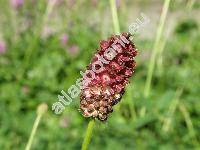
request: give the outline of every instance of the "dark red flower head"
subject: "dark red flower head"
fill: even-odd
[[[125,87],[127,84],[129,79],[132,75],[134,71],[136,64],[133,58],[137,55],[137,51],[134,45],[129,38],[131,36],[127,33],[123,33],[120,35],[114,35],[107,40],[100,41],[100,47],[95,55],[92,59],[86,71],[83,75],[81,95],[80,108],[84,117],[90,117],[97,118],[102,121],[106,120],[108,116],[113,110],[113,106],[119,102],[121,98],[124,93]]]

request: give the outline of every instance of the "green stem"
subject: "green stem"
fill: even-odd
[[[189,132],[189,134],[192,138],[193,136],[194,141],[193,141],[196,145],[198,143],[196,137],[195,132],[192,121],[190,117],[190,115],[184,104],[185,103],[180,103],[179,108],[179,109],[183,115],[184,118]]]
[[[30,150],[31,146],[33,142],[34,137],[36,132],[42,116],[47,110],[48,108],[47,104],[43,103],[39,105],[37,109],[37,116],[34,123],[30,136],[27,144],[25,150]]]
[[[157,66],[159,74],[162,75],[163,71],[163,58],[162,54],[164,50],[166,43],[167,39],[165,38],[164,38],[161,43],[159,48],[158,55]]]
[[[92,131],[94,127],[95,121],[93,118],[88,124],[88,125],[84,139],[82,144],[82,148],[80,149],[85,150],[89,149],[88,148],[88,146],[91,140],[92,135]],[[117,12],[116,4],[115,0],[110,0],[110,8],[112,13],[112,17],[114,29],[115,33],[118,34],[120,33],[120,29],[119,24]]]
[[[164,121],[162,128],[162,129],[164,132],[168,132],[170,128],[174,114],[177,108],[181,94],[182,94],[183,89],[181,88],[182,89],[177,89],[174,97],[169,108],[167,116],[164,120],[163,123]]]
[[[113,21],[114,31],[117,35],[118,34],[120,33],[120,29],[118,17],[117,11],[116,2],[115,0],[110,0],[110,8],[112,12],[112,17]]]
[[[130,85],[126,88],[127,94],[127,99],[130,101],[128,101],[130,109],[130,110],[132,117],[132,118],[134,122],[137,118],[137,114],[135,109],[135,105],[133,99],[133,95],[132,94],[134,90],[132,85],[131,87]]]
[[[34,137],[38,127],[39,123],[41,119],[41,116],[43,115],[38,115],[34,123],[33,130],[32,128],[31,135],[30,136],[27,144],[25,150],[30,150]]]
[[[90,122],[88,124],[88,125],[85,136],[83,141],[81,150],[87,150],[88,148],[88,146],[91,140],[93,128],[94,128],[95,120],[94,119],[90,120]]]
[[[189,0],[187,4],[187,8],[190,12],[191,11],[195,2],[195,0]]]
[[[156,38],[153,49],[152,55],[150,59],[150,62],[148,67],[148,71],[145,87],[144,92],[144,96],[147,97],[149,96],[151,85],[151,83],[153,72],[155,65],[156,58],[159,46],[161,41],[162,33],[163,33],[164,25],[166,18],[170,2],[170,0],[165,0],[163,7],[162,13],[160,18],[160,22],[158,28]]]
[[[112,13],[113,24],[114,28],[114,32],[117,34],[121,33],[120,32],[120,30],[118,18],[116,5],[115,0],[110,0],[110,6]],[[87,150],[91,139],[93,127],[94,127],[95,121],[93,118],[88,124],[88,126],[86,132],[86,136],[85,134],[84,140],[82,144],[82,150]]]
[[[120,34],[120,29],[118,16],[116,4],[116,0],[110,0],[110,7],[112,14],[112,18],[114,30],[115,34]],[[115,109],[117,110],[115,111],[119,111],[120,106],[118,104]]]

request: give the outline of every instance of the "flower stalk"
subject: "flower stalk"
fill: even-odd
[[[88,124],[88,125],[84,139],[82,144],[82,148],[80,149],[84,150],[87,150],[88,148],[88,146],[91,140],[92,134],[93,129],[95,124],[95,119],[91,119],[89,123]],[[110,6],[112,14],[113,24],[115,33],[118,34],[120,33],[119,21],[118,20],[117,9],[115,0],[110,0]]]
[[[83,141],[81,150],[87,150],[88,148],[88,146],[91,140],[93,128],[94,128],[95,120],[93,119],[91,119],[88,124],[88,125],[85,136]]]
[[[47,110],[48,108],[47,104],[43,103],[39,105],[37,109],[37,116],[34,123],[30,136],[27,144],[25,150],[30,150],[32,145],[33,141],[35,135],[39,124],[43,115]]]
[[[114,30],[115,33],[118,34],[120,33],[120,29],[118,17],[117,11],[116,2],[115,0],[110,0],[110,10],[111,8],[113,22]]]
[[[187,7],[188,10],[191,11],[193,7],[196,0],[188,0]]]
[[[162,13],[160,18],[160,22],[158,28],[156,36],[156,39],[153,47],[153,51],[151,56],[150,61],[148,68],[148,72],[145,86],[144,92],[144,96],[147,97],[149,96],[151,85],[152,78],[155,65],[156,59],[159,49],[161,43],[162,33],[163,35],[164,26],[166,19],[167,14],[170,2],[170,0],[165,0],[163,7]]]

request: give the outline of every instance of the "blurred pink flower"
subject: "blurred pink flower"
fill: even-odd
[[[2,54],[6,52],[6,43],[4,41],[0,41],[0,54]]]
[[[55,4],[59,6],[60,5],[65,1],[63,0],[56,0]]]
[[[98,0],[92,0],[92,4],[95,8],[97,6]]]
[[[71,55],[75,55],[79,53],[79,47],[76,45],[72,45],[68,50],[68,51]]]
[[[28,86],[27,85],[23,85],[22,88],[22,92],[25,94],[27,94],[29,91],[30,90]]]
[[[68,35],[65,33],[61,35],[60,40],[63,45],[66,45],[68,41]]]
[[[116,0],[116,7],[118,7],[119,8],[121,4],[121,0]]]
[[[13,8],[18,8],[22,6],[24,2],[24,0],[10,0],[10,3]]]

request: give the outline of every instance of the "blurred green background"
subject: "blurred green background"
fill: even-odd
[[[51,109],[52,104],[57,101],[57,96],[61,90],[67,90],[80,76],[79,71],[84,70],[98,46],[101,39],[107,39],[110,35],[114,34],[110,4],[108,0],[12,0],[0,0],[0,118],[0,149],[4,150],[17,149],[24,149],[30,135],[35,120],[38,105],[44,102],[49,106],[48,111],[43,115],[33,142],[32,149],[37,150],[49,150],[80,149],[88,122],[79,112],[79,98],[75,99],[65,110],[61,115],[55,115]],[[200,43],[200,0],[171,0],[163,32],[162,43],[163,50],[156,57],[150,93],[148,97],[144,97],[144,91],[148,68],[164,0],[117,0],[116,2],[119,19],[120,28],[122,32],[127,32],[130,25],[139,17],[142,11],[151,21],[137,32],[133,40],[139,51],[137,58],[137,68],[120,103],[115,107],[107,122],[103,123],[96,121],[95,127],[89,149],[96,150],[155,149],[169,150],[174,149],[200,149]]]

